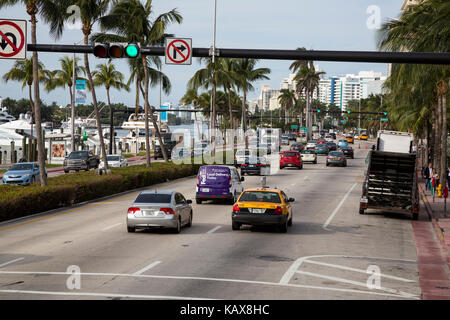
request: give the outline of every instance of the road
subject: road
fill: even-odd
[[[305,164],[303,170],[286,169],[267,177],[267,184],[281,189],[294,198],[293,225],[285,235],[268,228],[244,228],[239,231],[231,231],[231,205],[206,203],[199,205],[193,204],[194,218],[192,228],[183,228],[180,235],[158,230],[127,233],[125,221],[127,208],[138,193],[133,192],[104,200],[59,210],[51,214],[8,223],[0,225],[0,299],[243,299],[419,299],[421,293],[418,276],[417,258],[410,216],[377,212],[362,215],[358,213],[362,174],[365,168],[366,146],[372,144],[355,142],[355,160],[349,159],[347,168],[325,167],[325,157],[320,155],[318,164]],[[187,178],[156,187],[160,189],[175,189],[194,201],[196,178]],[[260,186],[260,176],[245,176],[244,187]],[[70,266],[76,266],[81,273],[79,290],[73,275],[66,272]],[[381,272],[379,279],[371,271]]]

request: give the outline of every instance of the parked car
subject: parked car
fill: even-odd
[[[167,190],[152,190],[150,191],[144,191],[140,193],[130,207],[128,208],[126,220],[127,228],[128,232],[135,232],[137,228],[170,228],[176,233],[180,233],[182,226],[191,227],[193,218],[193,211],[191,206],[192,200],[188,200],[179,192]]]
[[[344,146],[339,148],[339,151],[343,152],[345,156],[350,158],[354,159],[354,151],[352,147],[350,146]]]
[[[118,168],[122,167],[126,167],[128,166],[128,162],[123,156],[118,154],[113,154],[115,155],[107,155],[107,160],[109,168],[110,167],[114,167]],[[102,160],[99,165],[99,168],[103,169],[104,167],[104,161]]]
[[[2,184],[28,185],[40,180],[40,175],[39,164],[36,162],[23,162],[21,163],[17,163],[12,165],[3,175],[2,180]],[[45,169],[45,175],[47,175],[47,171]]]
[[[314,150],[316,154],[321,155],[327,155],[329,152],[330,151],[327,145],[325,144],[319,144],[319,146],[318,144]]]
[[[345,156],[343,152],[339,151],[333,151],[328,154],[326,162],[326,166],[336,165],[346,167],[347,165],[347,161]]]
[[[172,157],[172,152],[175,147],[177,143],[176,141],[166,141],[164,144],[164,146],[168,159],[171,159]],[[154,147],[154,158],[156,161],[159,157],[161,159],[163,158],[163,154],[161,146],[159,143],[159,141],[156,141]]]
[[[295,151],[302,152],[305,148],[305,146],[301,143],[295,143],[291,145],[290,150]]]
[[[286,194],[281,190],[275,189],[261,188],[263,189],[246,189],[240,196],[238,200],[233,207],[232,212],[232,230],[239,230],[243,224],[264,226],[271,225],[278,227],[280,232],[285,233],[287,232],[288,226],[292,226],[292,204],[295,200],[294,198],[288,198]]]
[[[302,159],[299,152],[295,151],[283,151],[281,155],[280,162],[280,169],[282,169],[286,167],[295,167],[299,169],[303,169],[303,166]]]
[[[240,167],[241,171],[241,176],[243,176],[246,174],[251,174],[262,175],[266,172],[264,172],[265,168],[270,168],[270,162],[265,159],[267,158],[261,157],[246,157],[244,163],[242,163]]]
[[[207,165],[200,167],[197,177],[196,196],[196,203],[200,205],[203,201],[210,200],[227,200],[233,204],[243,190],[242,182],[245,178],[240,176],[236,168],[232,166],[218,165]]]
[[[326,144],[328,147],[330,151],[334,151],[337,150],[337,146],[336,143],[332,142],[327,142]]]
[[[99,168],[100,159],[99,156],[93,154],[93,152],[88,150],[84,150],[80,151],[74,151],[69,154],[65,159],[63,164],[64,172],[67,173],[71,170],[79,171],[84,170],[88,171],[92,168]]]
[[[311,162],[315,164],[317,164],[317,155],[314,150],[303,150],[301,153],[302,162]]]

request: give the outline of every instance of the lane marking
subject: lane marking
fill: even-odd
[[[157,265],[161,263],[161,261],[156,261],[152,263],[138,271],[133,274],[135,275],[140,275],[149,270]]]
[[[332,264],[321,262],[308,260],[304,260],[305,263],[309,263],[324,266],[345,270],[357,272],[365,274],[367,274],[367,270],[359,269],[340,265]],[[384,274],[380,273],[379,275],[382,277],[388,278],[390,279],[397,280],[405,282],[415,282],[417,281],[412,280]]]
[[[220,226],[218,226],[212,229],[207,232],[209,234],[213,233],[219,229],[223,227]]]
[[[357,183],[355,182],[352,186],[347,192],[341,201],[329,217],[322,227],[324,230],[331,231],[327,227],[330,223],[334,217],[338,212],[348,197],[355,187],[356,187]]]
[[[66,292],[44,291],[20,290],[0,290],[0,293],[14,293],[29,294],[52,295],[78,296],[85,296],[108,297],[112,297],[129,298],[140,299],[138,298],[147,299],[161,299],[182,300],[215,300],[217,299],[205,298],[188,297],[174,296],[148,295],[125,294],[105,293],[78,292]]]
[[[118,223],[104,228],[103,227],[102,231],[106,231],[120,225],[122,225],[122,223]]]
[[[344,292],[382,296],[388,296],[400,298],[405,298],[420,299],[417,297],[406,297],[402,295],[378,292],[367,291],[363,290],[326,287],[317,286],[282,283],[249,280],[231,279],[216,278],[196,277],[174,276],[148,275],[123,274],[111,273],[79,273],[80,276],[95,276],[118,277],[131,277],[146,278],[163,279],[186,280],[199,280],[221,282],[242,283],[258,285],[266,285],[280,287],[287,287],[307,289],[313,289],[329,291]],[[37,274],[54,275],[60,275],[67,276],[67,272],[37,272],[15,271],[0,271],[0,274],[24,274],[33,275]]]
[[[350,280],[342,278],[330,276],[319,274],[303,271],[296,271],[296,273],[324,279],[340,282],[350,284],[367,288],[367,284],[366,282],[362,282]],[[416,295],[408,293],[402,291],[389,288],[381,287],[380,287],[375,290],[379,290],[387,292],[393,294],[399,294],[406,297],[417,297]]]
[[[10,264],[12,264],[16,262],[20,261],[24,259],[24,257],[20,257],[22,258],[19,258],[6,262],[2,264],[0,264],[0,268],[6,266]]]

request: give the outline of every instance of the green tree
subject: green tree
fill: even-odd
[[[290,110],[294,108],[294,107],[297,102],[297,100],[294,92],[288,89],[281,89],[280,92],[280,96],[279,94],[278,100],[280,104],[285,111],[285,124],[288,124],[288,114]]]

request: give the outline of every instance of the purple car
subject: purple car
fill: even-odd
[[[228,200],[231,204],[235,202],[244,189],[241,182],[245,180],[239,176],[237,169],[233,166],[217,165],[208,165],[200,167],[197,178],[196,197],[196,203],[199,204],[206,200]]]

